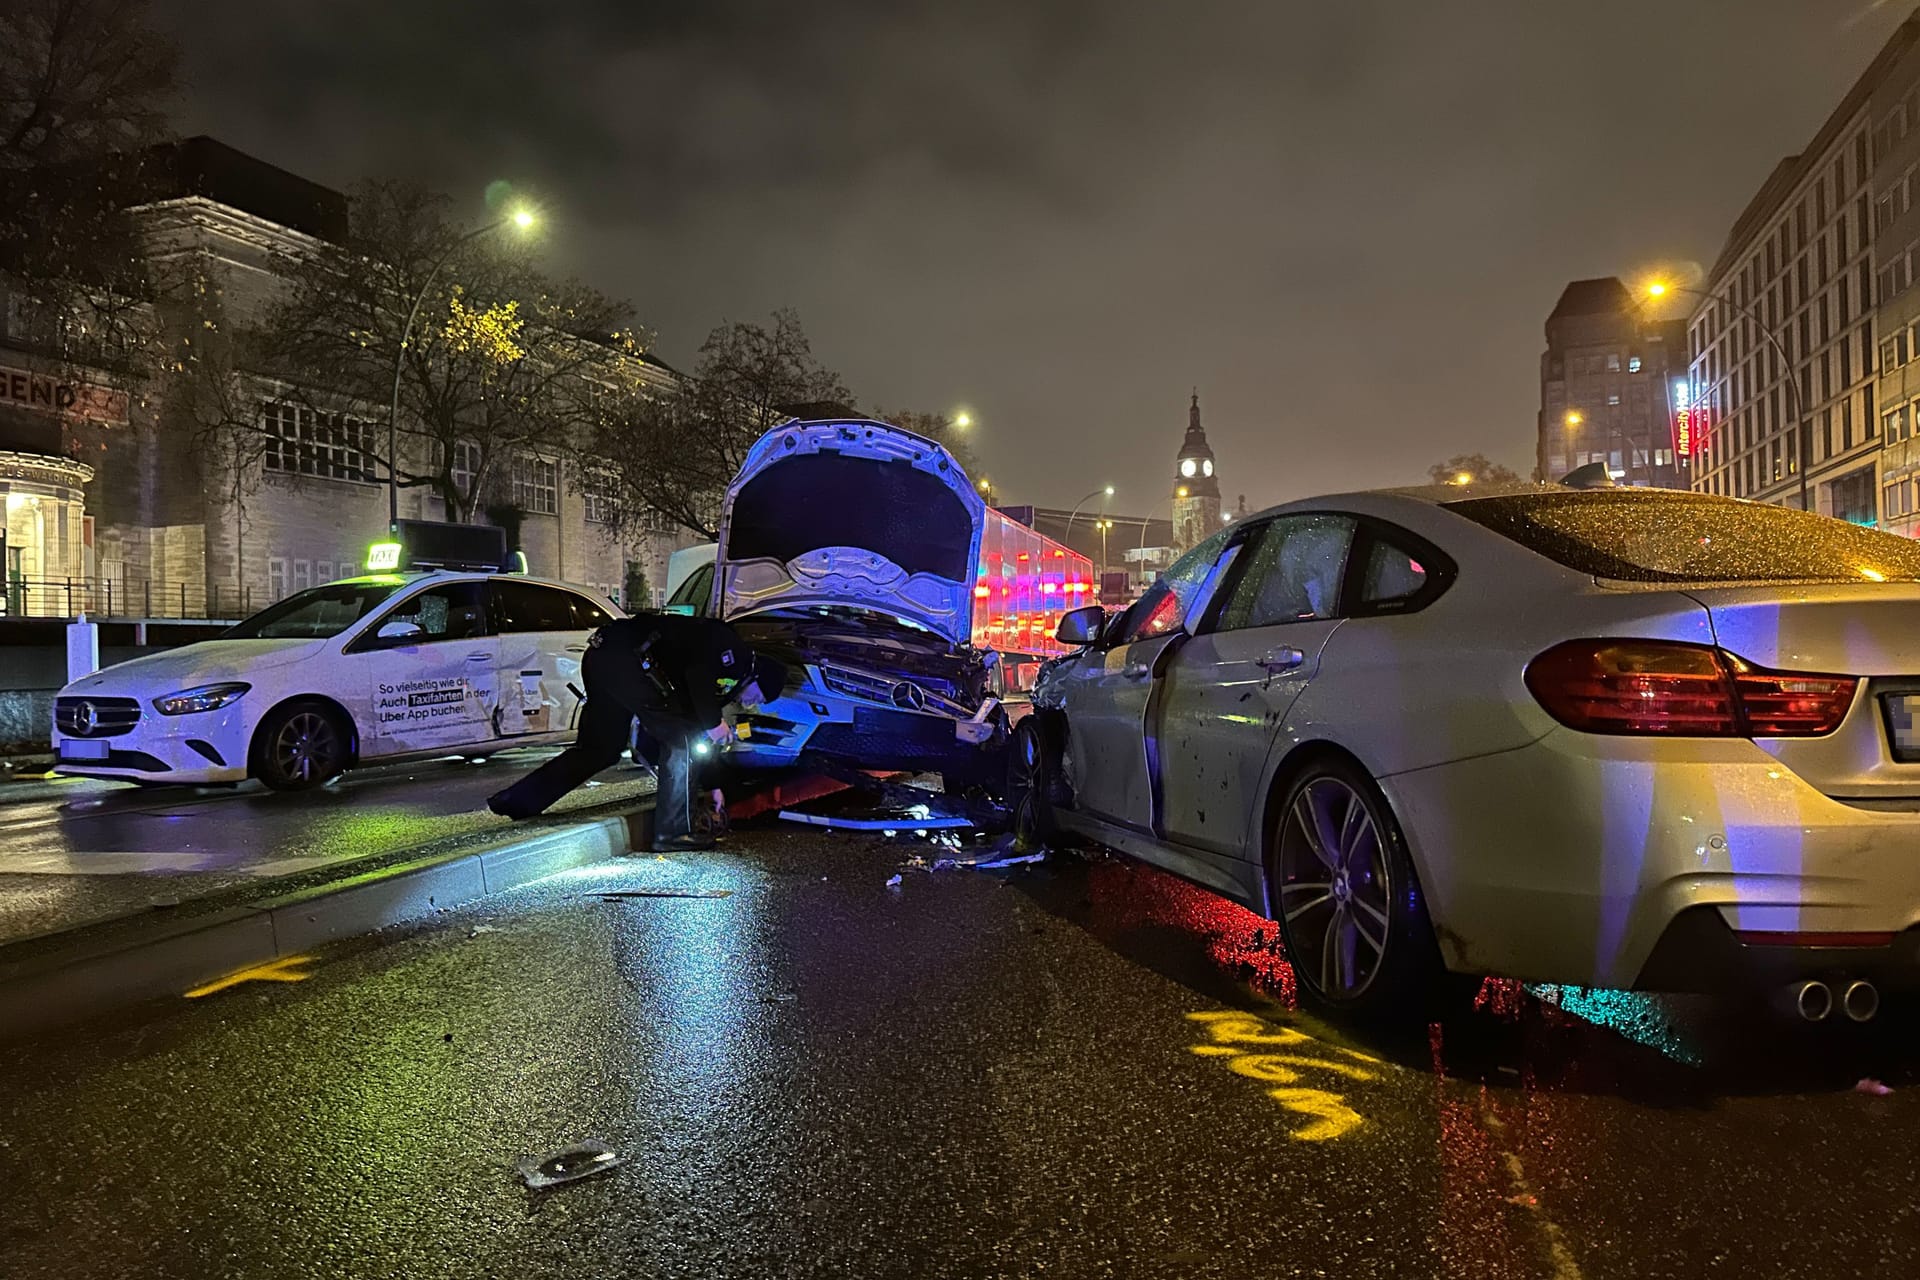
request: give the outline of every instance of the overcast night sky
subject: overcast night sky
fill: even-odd
[[[1198,386],[1229,505],[1421,479],[1428,463],[1475,450],[1529,469],[1543,320],[1566,280],[1715,255],[1728,226],[1778,158],[1802,147],[1904,15],[1910,0],[1538,0],[1531,2],[889,0],[805,5],[714,0],[158,0],[184,47],[188,88],[178,124],[337,187],[367,175],[412,177],[447,191],[477,220],[486,182],[503,177],[538,192],[549,209],[552,264],[635,303],[665,359],[685,366],[710,327],[790,305],[863,404],[974,412],[1002,499],[1066,505],[1105,480],[1121,487],[1114,509],[1138,511],[1166,495],[1192,384]]]

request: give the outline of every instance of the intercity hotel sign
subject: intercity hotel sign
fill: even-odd
[[[0,407],[13,407],[113,425],[127,425],[129,418],[129,400],[127,392],[0,365]]]

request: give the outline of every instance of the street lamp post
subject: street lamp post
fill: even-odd
[[[1103,519],[1096,523],[1101,535],[1101,555],[1100,559],[1101,573],[1104,578],[1108,568],[1108,533],[1113,527],[1113,521],[1109,519]]]
[[[1811,510],[1808,480],[1811,420],[1800,389],[1798,372],[1783,343],[1767,323],[1755,311],[1725,295],[1657,281],[1647,285],[1646,291],[1648,298],[1659,298],[1670,292],[1684,293],[1711,302],[1724,302],[1753,323],[1781,359],[1786,380],[1793,402],[1797,425],[1795,445],[1795,453],[1799,476],[1800,505],[1802,510]]]
[[[1112,497],[1115,491],[1114,486],[1108,484],[1087,494],[1076,503],[1070,514],[1063,537],[1062,542],[1070,546],[1070,537],[1073,524],[1078,512],[1086,502],[1097,496],[1103,496]]]
[[[389,534],[397,533],[397,414],[405,351],[419,310],[439,273],[461,248],[481,236],[510,224],[522,231],[532,228],[536,220],[531,210],[519,209],[500,219],[477,227],[458,237],[437,259],[412,299],[396,351],[389,412],[388,450]]]

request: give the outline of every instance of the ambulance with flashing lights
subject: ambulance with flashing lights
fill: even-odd
[[[736,767],[775,768],[801,763],[803,756],[865,768],[939,771],[951,788],[1000,785],[1010,726],[1042,661],[1065,651],[1053,637],[1060,614],[1097,600],[1092,561],[986,505],[965,473],[943,446],[885,423],[851,418],[788,423],[758,441],[724,497],[718,542],[676,552],[668,571],[669,610],[724,618],[750,643],[787,662],[790,684],[780,697],[737,719],[731,758]]]
[[[376,544],[368,561],[390,570],[337,581],[288,596],[212,639],[121,663],[68,684],[55,698],[53,737],[57,773],[156,784],[228,784],[255,777],[276,791],[314,788],[361,761],[483,754],[510,747],[569,741],[582,698],[580,663],[591,631],[622,614],[617,605],[588,588],[506,572],[505,538],[499,529],[401,522],[399,541]]]

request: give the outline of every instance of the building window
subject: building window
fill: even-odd
[[[1882,423],[1885,440],[1890,444],[1905,438],[1909,411],[1908,406],[1902,405],[1883,414]]]
[[[678,527],[677,522],[671,517],[656,509],[649,507],[644,510],[640,526],[645,533],[674,533]]]
[[[1914,486],[1907,476],[1883,485],[1883,516],[1888,519],[1910,516],[1914,510],[1913,502]]]
[[[313,568],[312,561],[302,559],[292,561],[292,579],[291,584],[293,592],[298,592],[308,590],[314,585],[312,573]]]
[[[514,459],[512,479],[512,502],[524,513],[557,515],[557,462],[523,453]]]
[[[268,591],[271,603],[285,597],[288,593],[289,570],[288,561],[284,558],[275,557],[268,560]]]
[[[1876,524],[1874,489],[1875,480],[1873,468],[1869,467],[1834,481],[1830,487],[1832,514],[1835,518],[1862,525]]]
[[[1628,372],[1633,373],[1637,373],[1641,371],[1642,367],[1642,360],[1640,356],[1635,355],[1629,357],[1628,364]]]
[[[584,469],[581,479],[581,493],[583,500],[585,522],[593,524],[612,524],[615,508],[615,479],[612,473],[602,468],[589,467]]]
[[[266,470],[323,478],[373,483],[377,467],[369,454],[372,425],[343,414],[325,414],[309,407],[271,401],[262,407],[262,426],[267,440],[262,461]]]
[[[474,485],[481,466],[481,450],[477,442],[461,439],[454,442],[449,467],[449,477],[453,486],[462,499],[469,499],[475,496]]]
[[[1610,353],[1606,356],[1605,365],[1606,372],[1620,372],[1621,366],[1620,356],[1616,353]]]
[[[1671,467],[1674,462],[1674,453],[1672,449],[1660,448],[1654,452],[1655,465],[1659,467]]]
[[[1621,404],[1621,397],[1617,394],[1608,394],[1606,403],[1610,406],[1617,406]]]

